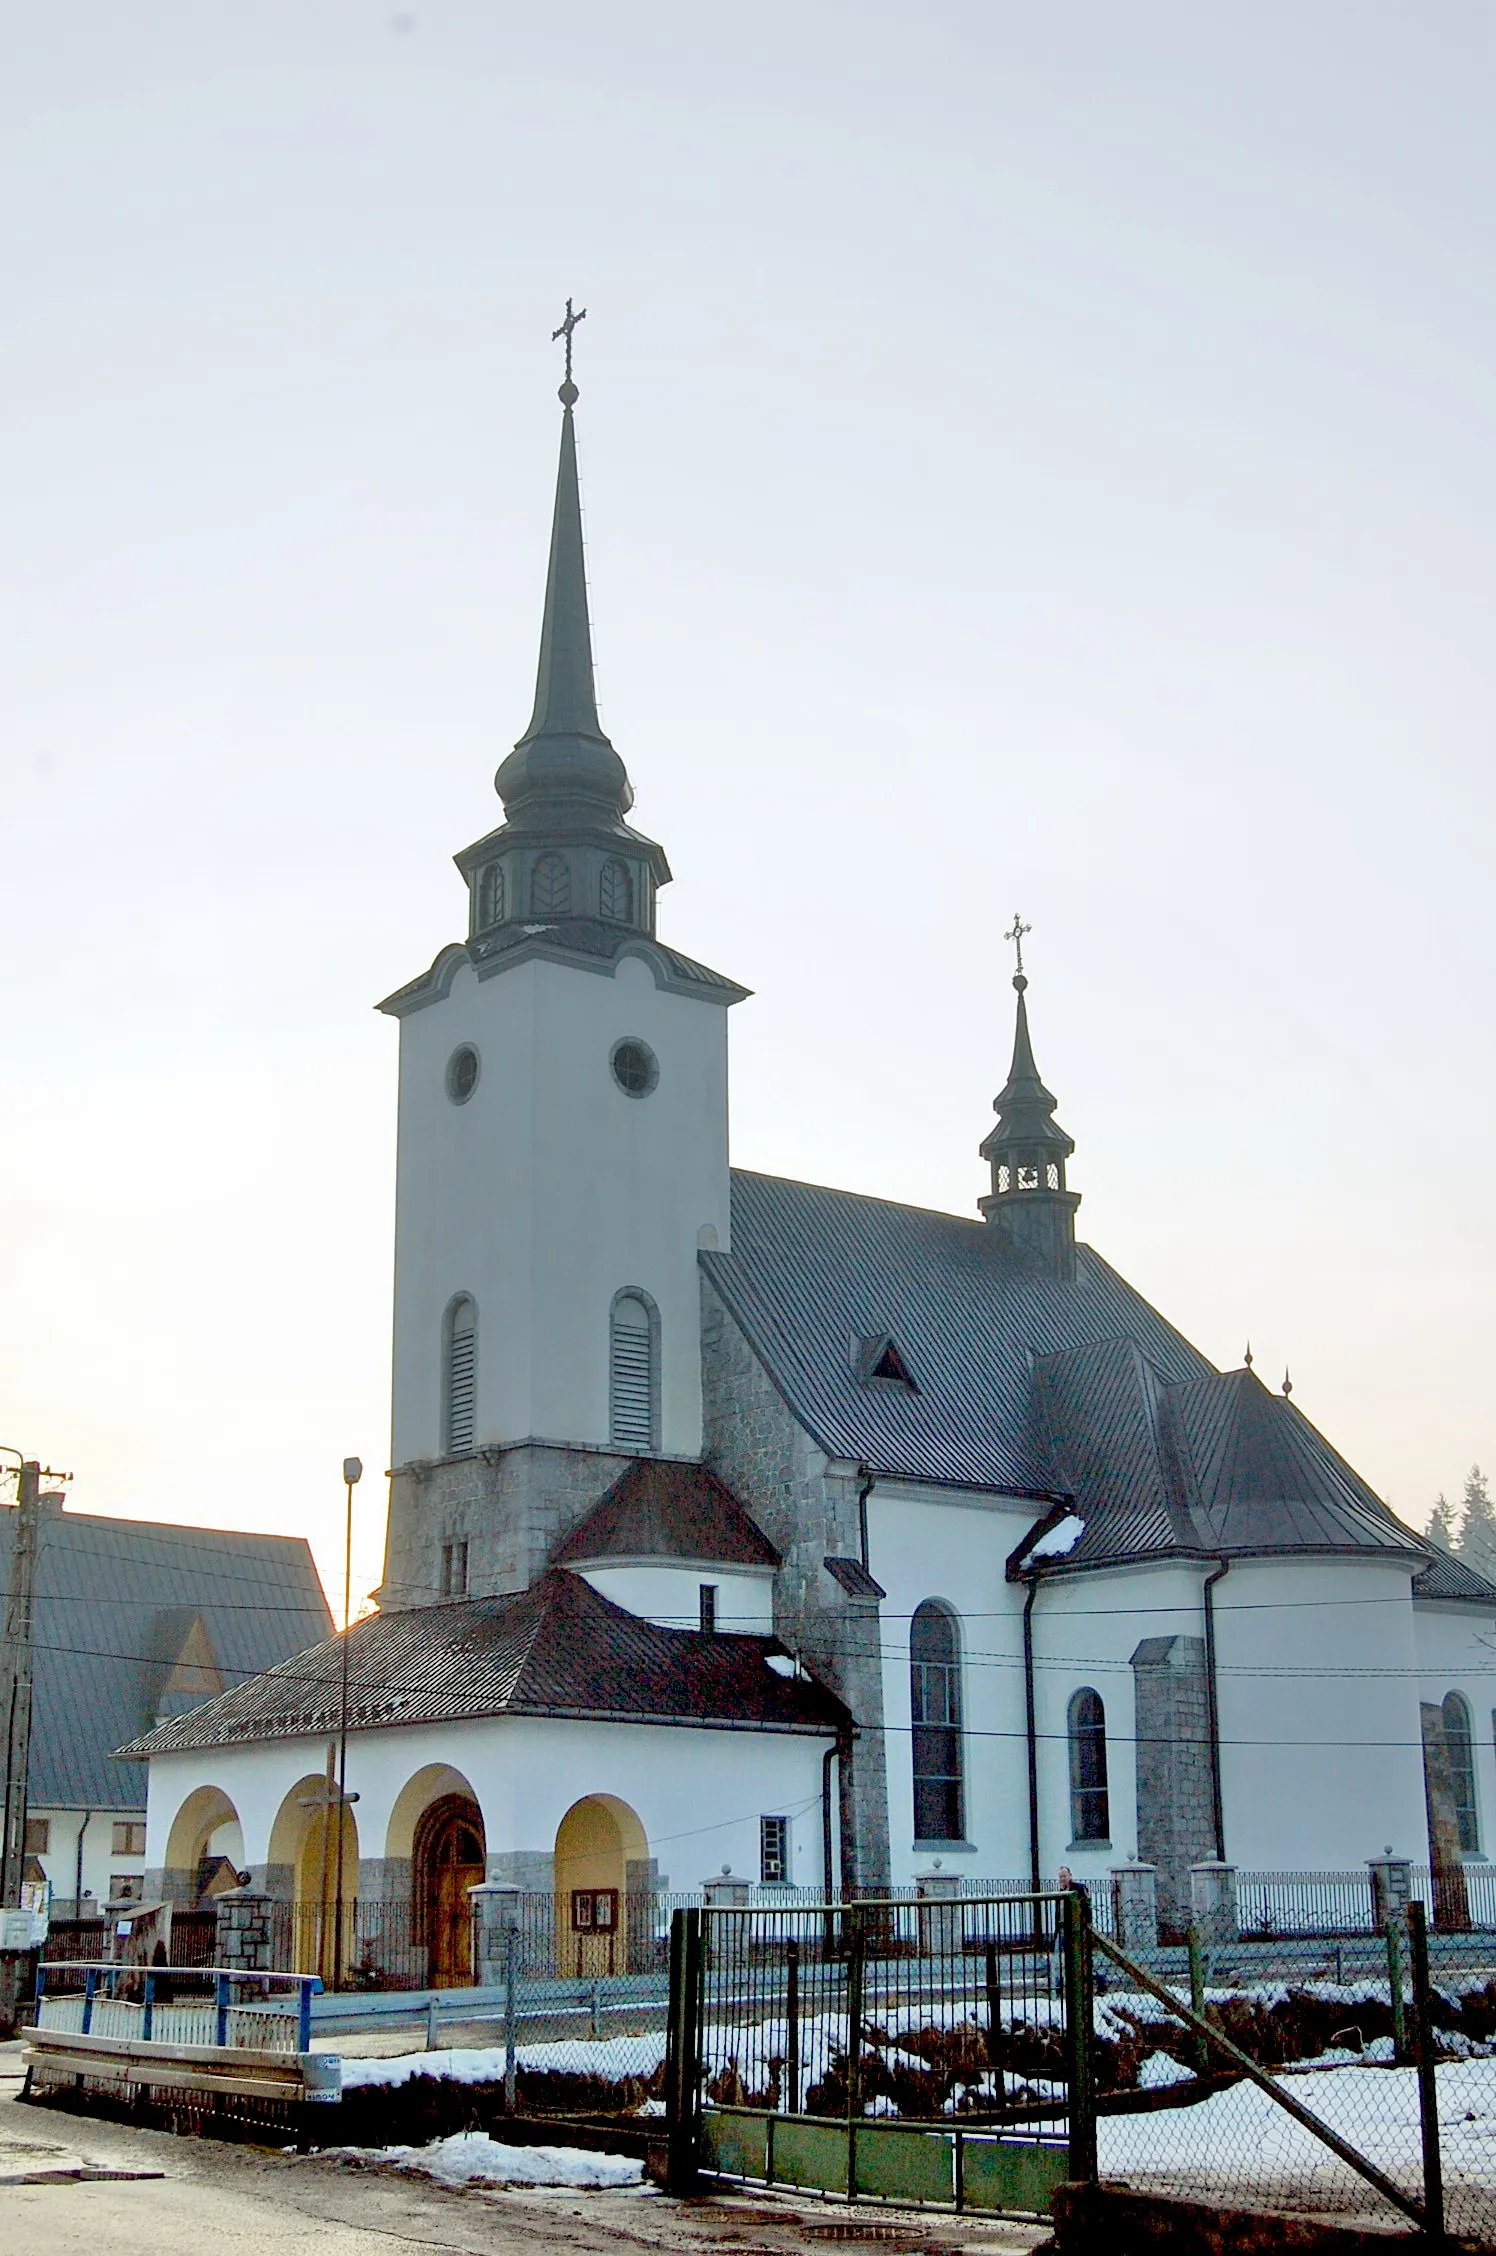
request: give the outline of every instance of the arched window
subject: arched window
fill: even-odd
[[[647,1453],[656,1446],[657,1350],[655,1322],[651,1308],[642,1295],[630,1292],[618,1295],[611,1312],[609,1352],[610,1434],[614,1448],[635,1453]]]
[[[568,915],[571,909],[571,881],[569,868],[565,858],[556,853],[544,853],[534,863],[531,879],[531,909],[536,916],[557,917]]]
[[[964,1822],[961,1765],[960,1673],[957,1622],[952,1610],[940,1601],[926,1600],[914,1611],[910,1632],[911,1698],[915,1840],[920,1841],[956,1841],[962,1839]]]
[[[620,860],[611,859],[603,865],[600,882],[600,912],[605,920],[622,923],[633,921],[633,884],[628,866]]]
[[[503,920],[505,912],[505,893],[504,872],[502,864],[496,861],[485,866],[481,874],[479,888],[479,926],[484,929]]]
[[[1110,1832],[1105,1719],[1103,1702],[1094,1688],[1079,1688],[1069,1702],[1068,1719],[1072,1839],[1075,1844],[1108,1841]]]
[[[465,1295],[453,1300],[444,1318],[443,1356],[442,1454],[455,1455],[470,1453],[474,1446],[476,1398],[476,1310],[474,1302]]]
[[[1476,1853],[1479,1849],[1479,1834],[1476,1798],[1473,1735],[1469,1706],[1460,1692],[1450,1692],[1442,1702],[1443,1725],[1461,1852]]]

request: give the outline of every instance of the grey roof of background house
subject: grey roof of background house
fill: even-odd
[[[115,1749],[154,1723],[170,1673],[199,1617],[225,1685],[253,1675],[328,1633],[332,1623],[309,1548],[300,1537],[255,1535],[47,1510],[42,1517],[34,1624],[34,1692],[29,1794],[32,1806],[139,1810],[145,1806],[145,1766],[111,1759]],[[16,1512],[0,1510],[0,1588],[8,1587]]]
[[[1072,1497],[1086,1529],[1070,1553],[1044,1561],[1046,1575],[1180,1552],[1203,1556],[1326,1551],[1378,1552],[1416,1563],[1430,1547],[1394,1515],[1287,1397],[1270,1394],[1249,1370],[1220,1373],[1089,1247],[1078,1246],[1074,1283],[1037,1276],[1015,1259],[989,1224],[873,1198],[734,1170],[731,1253],[702,1253],[700,1263],[803,1426],[830,1455],[867,1464],[875,1476],[979,1489],[1043,1501]],[[870,1384],[860,1374],[856,1341],[883,1332],[895,1341],[919,1392]],[[1483,1586],[1468,1576],[1459,1594],[1474,1600]],[[1436,1595],[1425,1569],[1418,1593]]]

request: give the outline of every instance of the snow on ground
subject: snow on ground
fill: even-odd
[[[1209,2190],[1229,2184],[1263,2194],[1276,2186],[1296,2188],[1353,2179],[1349,2169],[1260,2089],[1245,2080],[1195,2106],[1148,2114],[1103,2116],[1098,2123],[1099,2162],[1104,2177],[1129,2181],[1166,2178],[1180,2191],[1192,2181]],[[1416,2071],[1355,2065],[1297,2074],[1284,2079],[1284,2089],[1386,2175],[1416,2193],[1422,2180]],[[1496,2190],[1496,2060],[1442,2063],[1437,2080],[1446,2184]]]
[[[643,2183],[643,2162],[633,2158],[566,2147],[508,2145],[478,2131],[452,2135],[420,2148],[400,2145],[378,2149],[338,2148],[336,2154],[369,2165],[383,2164],[427,2176],[446,2186],[513,2185],[598,2189],[633,2187]]]

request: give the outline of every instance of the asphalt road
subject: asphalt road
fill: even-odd
[[[833,2247],[910,2256],[1030,2256],[1042,2233],[1020,2225],[976,2223],[941,2214],[873,2210],[788,2196],[726,2196],[681,2203],[654,2192],[449,2191],[407,2176],[368,2170],[334,2159],[176,2137],[19,2103],[18,2047],[0,2047],[0,2250],[20,2256],[399,2256],[399,2246],[485,2256],[533,2256],[542,2249],[572,2256],[790,2256],[790,2252]]]

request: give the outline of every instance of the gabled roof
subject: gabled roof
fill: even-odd
[[[829,1733],[847,1726],[847,1712],[830,1692],[808,1678],[783,1676],[768,1665],[767,1655],[785,1653],[775,1638],[661,1628],[610,1603],[573,1572],[552,1568],[524,1592],[376,1615],[355,1624],[349,1634],[350,1724],[354,1731],[515,1715]],[[180,1719],[169,1720],[122,1751],[134,1757],[327,1732],[337,1727],[342,1640],[333,1637]]]
[[[145,1728],[213,1663],[225,1683],[248,1677],[328,1633],[331,1620],[309,1548],[302,1538],[246,1534],[47,1510],[41,1519],[34,1621],[34,1703],[28,1789],[33,1808],[143,1809],[146,1801],[144,1768],[110,1759],[113,1750]],[[0,1510],[0,1587],[7,1586],[16,1512]]]
[[[1056,1493],[1047,1444],[1035,1429],[1032,1357],[1127,1334],[1166,1380],[1209,1373],[1212,1367],[1090,1248],[1078,1247],[1076,1282],[1067,1284],[1018,1270],[989,1223],[793,1181],[733,1170],[731,1253],[703,1253],[700,1263],[804,1427],[830,1455],[868,1463],[876,1475],[1044,1498]],[[895,1337],[920,1390],[868,1385],[854,1370],[847,1352],[848,1335]]]
[[[559,1566],[612,1558],[655,1558],[772,1569],[780,1565],[780,1555],[725,1484],[701,1465],[644,1458],[632,1464],[552,1552],[552,1564]]]

